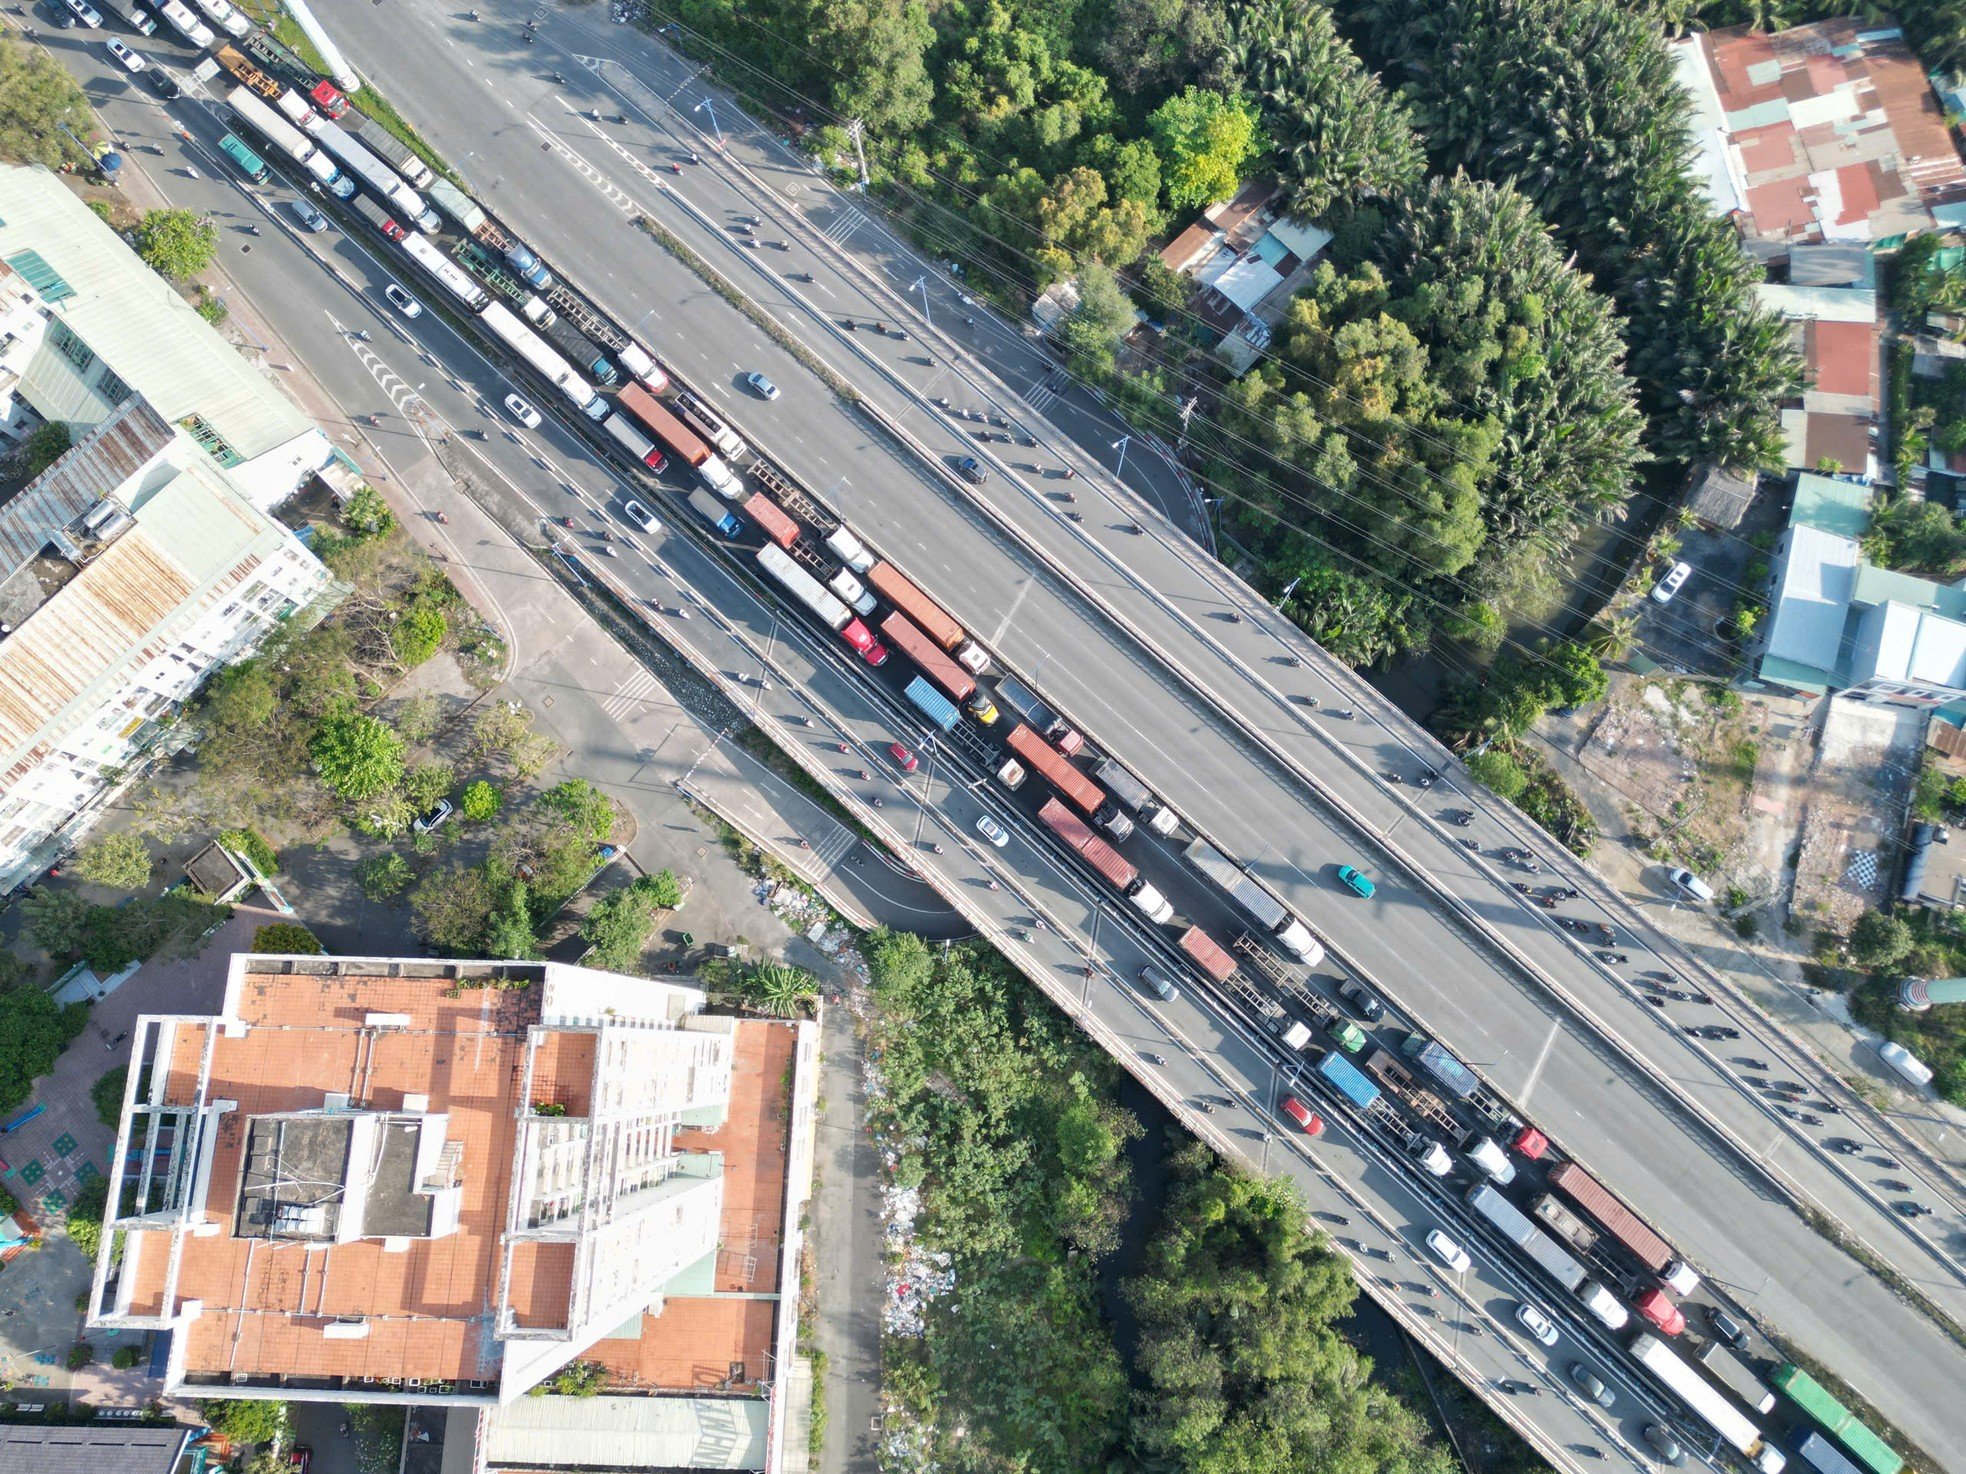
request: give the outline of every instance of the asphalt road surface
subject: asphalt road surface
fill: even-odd
[[[648,313],[650,346],[736,406],[742,371],[761,367],[786,389],[768,414],[745,408],[742,428],[841,505],[861,528],[1217,840],[1258,867],[1335,947],[1450,1042],[1714,1274],[1865,1391],[1930,1449],[1947,1447],[1944,1388],[1957,1374],[1957,1349],[1806,1228],[1734,1159],[1667,1119],[1642,1077],[1476,945],[1384,862],[1374,903],[1349,903],[1321,877],[1334,859],[1374,860],[1372,839],[1341,822],[1241,738],[1223,737],[1217,716],[1143,651],[1102,630],[1061,581],[1038,578],[1017,538],[890,453],[798,366],[615,216],[610,229],[595,226],[606,197],[580,168],[541,168],[532,131],[472,123],[510,82],[466,92],[451,73],[469,59],[441,42],[423,51],[414,25],[371,47],[360,36],[363,6],[340,15],[360,60],[474,177],[495,166],[525,179],[525,192],[492,189],[494,203],[626,323]],[[1452,891],[1475,897],[1518,948],[1539,950],[1631,1046],[1659,1052],[1653,1068],[1758,1136],[1768,1157],[1824,1197],[1856,1196],[1720,1070],[1595,969],[1447,839],[1342,758],[1344,748],[1384,762],[1400,737],[1359,721],[1333,736],[1265,694],[1223,645],[1260,635],[1253,627],[1210,628],[1177,604],[1158,618],[1187,661],[1207,656],[1214,697],[1271,704],[1252,724],[1275,740],[1302,743],[1370,829],[1393,837]],[[336,323],[388,331],[368,304],[381,279],[366,254],[336,237],[327,243],[355,290],[338,291],[302,252],[265,246],[240,269],[287,336],[352,408],[381,399],[392,418],[414,392],[430,417],[478,425],[495,387],[481,363],[452,343],[427,364],[398,339],[365,357],[336,334]],[[1272,1059],[1190,1000],[1152,1013],[1122,984],[1145,953],[1114,924],[1094,932],[1102,898],[1044,854],[1019,849],[1004,857],[1055,922],[1033,949],[1065,949],[1067,931],[1083,931],[1108,963],[1090,980],[1088,1022],[1124,1055],[1181,1037],[1172,1065],[1142,1072],[1180,1099],[1216,1087],[1257,1109],[1273,1108]],[[1135,565],[1176,543],[1105,529],[1103,542],[1080,543],[1046,499],[1003,489],[994,503],[1058,553],[1091,560],[1071,573],[1106,598],[1142,598],[1128,570],[1107,562],[1121,545]],[[694,544],[660,545],[643,567],[651,589],[700,590],[754,649],[775,649],[776,614],[749,597]],[[823,657],[803,677],[814,709],[850,722],[856,752],[878,751],[895,713]],[[1345,1165],[1346,1140],[1337,1133],[1319,1156],[1385,1203],[1389,1223],[1412,1240],[1430,1214],[1381,1163]],[[935,868],[992,863],[962,840],[994,795],[937,790],[933,774],[914,783],[938,803],[951,841]],[[208,149],[198,155],[208,178],[170,180],[173,196],[213,207],[223,221],[266,218],[217,178]],[[111,122],[167,140],[153,107],[111,96]],[[625,169],[622,152],[594,132],[568,146],[594,170]],[[508,473],[514,501],[549,495],[529,455]],[[711,251],[722,236],[680,210],[664,223]],[[1008,901],[974,870],[955,877],[979,908]],[[607,491],[607,477],[589,465],[580,471],[584,518]],[[1506,1344],[1491,1334],[1471,1364],[1473,1375],[1506,1375],[1487,1352]],[[819,343],[865,380],[856,344]],[[541,437],[571,465],[583,458],[561,431]],[[1289,1164],[1311,1187],[1330,1186],[1296,1155]],[[1519,1282],[1491,1267],[1493,1294],[1511,1293]],[[941,422],[917,410],[915,428],[927,440]],[[1557,1400],[1544,1396],[1537,1421],[1551,1428]],[[428,428],[384,426],[409,443]],[[706,193],[716,185],[707,169],[688,182]],[[884,775],[866,796],[900,788]],[[1015,909],[984,918],[1018,925]],[[502,436],[486,454],[508,459]]]

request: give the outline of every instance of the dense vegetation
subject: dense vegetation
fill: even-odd
[[[1783,328],[1752,302],[1758,271],[1688,178],[1685,108],[1663,45],[1666,24],[1716,21],[1720,7],[1681,7],[1668,15],[1597,0],[999,0],[933,7],[911,0],[816,6],[797,0],[658,0],[658,9],[759,102],[792,119],[822,160],[850,172],[863,152],[871,180],[920,239],[1016,310],[1049,283],[1074,278],[1081,303],[1060,336],[1075,370],[1103,387],[1140,427],[1187,440],[1232,533],[1301,623],[1348,662],[1369,664],[1447,634],[1492,651],[1513,607],[1551,608],[1558,554],[1590,520],[1618,515],[1644,460],[1771,463],[1780,448],[1775,409],[1799,381]],[[1218,334],[1187,313],[1188,288],[1150,248],[1252,177],[1275,177],[1285,209],[1337,232],[1324,270],[1299,294],[1251,371],[1238,380],[1213,354]],[[1136,305],[1168,332],[1135,337]]]
[[[913,935],[880,932],[866,944],[879,1015],[875,1035],[885,1090],[874,1107],[875,1133],[893,1154],[892,1185],[919,1191],[918,1245],[928,1256],[947,1254],[952,1287],[928,1304],[921,1337],[890,1336],[884,1360],[887,1388],[926,1439],[917,1461],[951,1470],[1166,1468],[1209,1474],[1262,1469],[1344,1469],[1350,1474],[1433,1474],[1447,1466],[1412,1413],[1368,1378],[1369,1368],[1332,1330],[1356,1295],[1348,1268],[1310,1229],[1304,1209],[1287,1188],[1228,1171],[1196,1144],[1181,1149],[1143,1268],[1123,1291],[1141,1327],[1132,1385],[1098,1297],[1098,1274],[1136,1197],[1123,1150],[1142,1128],[1114,1103],[1115,1064],[992,953],[974,947],[938,954]]]
[[[32,985],[16,985],[0,993],[0,1114],[9,1113],[28,1098],[34,1080],[50,1072],[58,1056],[87,1024],[87,1004],[57,1005],[50,994]]]

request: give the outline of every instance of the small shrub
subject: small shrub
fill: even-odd
[[[467,785],[460,794],[459,811],[463,818],[472,822],[486,822],[497,816],[503,805],[504,797],[501,787],[480,778]]]
[[[253,952],[278,955],[323,955],[326,949],[309,929],[299,924],[290,922],[278,922],[260,926],[255,931],[252,947]]]
[[[225,846],[248,859],[264,875],[270,877],[279,872],[279,857],[273,846],[257,831],[249,827],[224,831],[219,837]]]
[[[95,1358],[95,1349],[90,1343],[83,1341],[72,1346],[66,1358],[66,1365],[69,1370],[76,1371],[90,1364]]]
[[[392,851],[363,861],[356,868],[357,883],[366,897],[377,901],[386,900],[398,894],[406,888],[412,879],[411,869],[407,861],[399,854]]]
[[[141,1360],[141,1351],[134,1345],[123,1345],[115,1351],[111,1359],[112,1366],[121,1370],[127,1370],[135,1368]]]
[[[117,1066],[101,1076],[92,1088],[91,1096],[101,1122],[113,1131],[120,1123],[120,1113],[127,1082],[127,1066]]]

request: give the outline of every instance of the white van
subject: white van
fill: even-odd
[[[1715,898],[1715,892],[1709,884],[1689,869],[1681,867],[1669,871],[1669,879],[1685,896],[1701,904],[1711,903]]]
[[[1933,1070],[1907,1050],[1903,1045],[1893,1041],[1880,1044],[1878,1050],[1880,1057],[1895,1071],[1915,1086],[1921,1089],[1930,1084],[1933,1078]]]

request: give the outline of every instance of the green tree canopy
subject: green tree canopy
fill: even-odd
[[[498,815],[504,801],[503,792],[498,786],[486,780],[480,779],[467,784],[459,796],[459,810],[463,818],[472,822],[487,822]]]
[[[308,746],[315,768],[324,782],[342,798],[358,802],[387,792],[402,781],[404,770],[404,743],[386,723],[370,715],[350,712],[331,715],[320,724]]]
[[[34,1080],[49,1073],[62,1050],[86,1026],[87,1005],[78,1004],[65,1008],[56,1004],[51,994],[37,988],[18,988],[0,995],[0,1114],[9,1114],[29,1097]]]
[[[90,1091],[100,1121],[113,1131],[118,1127],[127,1080],[127,1066],[119,1065],[101,1075]]]
[[[1177,209],[1195,209],[1232,197],[1240,186],[1244,166],[1261,148],[1256,109],[1242,97],[1190,85],[1156,109],[1148,122],[1162,159],[1162,176],[1169,203]]]
[[[126,831],[97,836],[86,842],[77,852],[72,862],[73,873],[91,883],[122,890],[137,890],[148,884],[152,871],[152,859],[147,845],[140,836]]]
[[[37,477],[72,447],[72,433],[67,423],[62,421],[48,421],[37,427],[29,436],[23,447],[25,475],[30,479]]]
[[[243,1444],[265,1444],[283,1437],[291,1423],[288,1404],[271,1400],[241,1399],[237,1400],[208,1400],[200,1403],[201,1414],[209,1425],[232,1442]]]
[[[441,610],[426,602],[418,601],[402,614],[391,629],[390,640],[397,661],[406,669],[412,669],[426,662],[438,653],[448,632],[447,620]]]
[[[322,955],[326,950],[322,943],[306,926],[292,922],[278,922],[260,925],[255,932],[252,945],[253,952],[275,955]]]
[[[218,243],[218,229],[215,223],[193,210],[178,208],[148,210],[135,231],[135,247],[140,258],[155,271],[170,280],[182,281],[197,276],[210,266],[215,257]]]
[[[529,903],[528,888],[524,881],[514,881],[496,902],[486,923],[483,947],[486,956],[516,960],[536,960],[540,955]]]
[[[1871,910],[1861,916],[1851,930],[1849,944],[1852,957],[1860,966],[1871,969],[1888,968],[1901,961],[1910,953],[1915,941],[1912,931],[1903,919],[1887,911]]]
[[[398,894],[408,886],[412,878],[411,866],[403,856],[392,850],[364,859],[357,867],[356,880],[364,895],[372,900],[386,900]]]
[[[585,960],[585,965],[613,971],[634,971],[642,956],[652,931],[658,907],[648,894],[633,884],[597,900],[581,923],[580,936],[594,949]]]
[[[58,126],[64,124],[82,139],[92,136],[93,122],[85,94],[67,70],[44,49],[23,43],[13,32],[0,33],[0,161],[16,164],[37,164],[51,169],[76,162],[79,149]]]
[[[93,1261],[100,1248],[103,1221],[107,1200],[107,1178],[96,1176],[76,1190],[75,1198],[68,1207],[64,1223],[64,1233],[82,1254]]]

